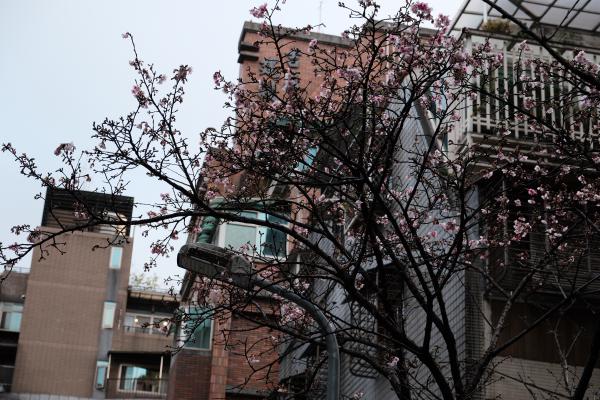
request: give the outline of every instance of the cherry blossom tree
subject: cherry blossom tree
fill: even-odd
[[[164,75],[139,57],[131,33],[122,36],[132,44],[137,77],[131,92],[139,104],[131,113],[93,125],[97,146],[78,152],[74,144],[60,144],[54,153],[63,160],[63,169],[44,173],[33,160],[6,142],[1,149],[14,158],[23,175],[46,187],[66,189],[73,194],[80,223],[57,232],[45,232],[42,227],[15,226],[13,232],[28,240],[1,246],[0,257],[8,270],[34,248],[68,250],[61,244],[60,235],[100,224],[139,226],[168,233],[152,244],[151,269],[157,258],[177,251],[170,242],[181,235],[201,236],[209,219],[219,226],[234,223],[263,227],[268,234],[257,241],[229,248],[254,260],[255,272],[314,302],[332,322],[351,371],[381,377],[400,398],[468,399],[481,397],[504,379],[502,367],[507,358],[532,358],[526,345],[541,340],[550,344],[542,358],[561,367],[556,386],[544,387],[524,375],[516,378],[535,398],[584,398],[600,355],[599,282],[600,195],[598,138],[599,68],[582,50],[569,55],[555,50],[552,40],[500,10],[515,28],[515,46],[510,52],[494,47],[493,39],[470,40],[470,33],[450,33],[448,17],[434,15],[426,2],[408,1],[391,17],[379,16],[376,2],[361,0],[356,7],[340,3],[355,24],[343,32],[340,46],[326,45],[311,37],[312,27],[284,28],[273,22],[281,4],[256,6],[249,12],[263,22],[257,47],[272,49],[277,60],[268,71],[249,67],[237,81],[214,73],[215,89],[223,92],[231,113],[220,129],[208,129],[191,139],[176,128],[176,114],[182,105],[191,68],[185,64]],[[269,374],[277,362],[291,356],[304,345],[322,346],[323,336],[302,309],[281,299],[266,304],[260,300],[261,290],[244,290],[220,281],[198,278],[193,298],[214,316],[228,316],[247,307],[274,308],[252,321],[277,333],[268,339],[279,360],[263,362],[252,343],[245,343],[245,353],[255,372]],[[155,201],[144,200],[148,213],[129,220],[114,220],[77,201],[77,190],[103,191],[116,196],[125,193],[131,172],[140,170],[170,188]],[[309,396],[318,392],[319,372],[327,363],[316,353],[305,386],[292,388]],[[311,65],[312,73],[300,75],[289,67],[292,55]],[[533,45],[545,48],[544,57],[532,51]]]

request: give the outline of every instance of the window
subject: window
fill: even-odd
[[[184,347],[196,349],[205,349],[207,350],[211,348],[212,334],[212,319],[208,318],[207,319],[206,310],[198,307],[190,307],[189,312],[190,320],[185,323],[184,330],[184,334],[186,335]]]
[[[167,334],[169,329],[169,324],[170,316],[166,315],[153,315],[134,313],[127,312],[125,316],[124,325],[124,329],[126,332],[152,334]]]
[[[108,235],[113,236],[115,235],[123,237],[127,237],[127,228],[125,225],[121,225],[101,224],[93,227],[92,231],[99,233]],[[108,221],[115,221],[115,223],[127,221],[127,217],[125,215],[110,211],[104,211],[103,217]]]
[[[245,248],[251,252],[255,251],[257,256],[276,257],[281,257],[287,255],[287,235],[279,230],[271,227],[259,226],[238,222],[225,222],[221,227],[217,240],[219,246],[239,250]],[[287,225],[287,221],[272,215],[255,212],[243,212],[239,215],[248,218],[256,219],[260,221],[266,221],[283,226]]]
[[[100,389],[98,390],[104,389],[105,385],[106,377],[108,366],[108,362],[99,360],[96,365],[96,374],[95,385],[96,389]]]
[[[119,270],[121,267],[123,248],[121,247],[111,247],[110,259],[109,268],[115,270]]]
[[[278,66],[278,59],[264,59],[261,63],[261,68],[260,72],[261,76],[261,85],[260,83],[261,91],[261,96],[268,100],[269,100],[276,96],[277,88],[276,82],[281,78],[279,74],[280,70]]]
[[[153,367],[138,365],[121,365],[119,383],[118,387],[120,391],[139,392],[160,393],[161,390],[160,385],[160,372],[159,367]]]
[[[0,303],[0,330],[3,330],[15,332],[19,332],[21,323],[22,311],[22,305],[15,303]]]
[[[116,307],[116,303],[111,301],[104,301],[104,306],[102,320],[102,328],[104,329],[108,329],[113,328],[114,322],[115,311]]]
[[[306,156],[304,157],[303,161],[296,166],[295,170],[299,172],[303,172],[310,168],[313,164],[316,157],[318,151],[318,147],[310,147],[307,152]]]
[[[299,61],[300,53],[298,49],[292,49],[288,54],[288,66],[291,68],[299,68]]]
[[[261,250],[262,255],[275,257],[280,256],[285,256],[287,252],[286,250],[287,242],[287,235],[279,230],[267,227],[259,227],[259,233],[261,237]],[[280,225],[285,225],[286,221],[275,216],[270,215],[266,215],[266,220],[269,222]]]
[[[261,74],[271,77],[272,77],[276,78],[278,73],[277,71],[278,61],[277,59],[264,59],[261,64]]]

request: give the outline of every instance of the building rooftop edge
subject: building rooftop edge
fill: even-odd
[[[309,41],[315,39],[322,43],[346,47],[350,47],[353,43],[350,39],[346,39],[341,36],[316,32],[304,33],[297,32],[290,34],[290,38],[306,41]],[[240,36],[239,43],[243,43],[246,32],[260,32],[261,28],[261,24],[251,21],[245,21],[243,25],[242,31]],[[282,30],[295,30],[294,28],[286,27],[281,27]]]

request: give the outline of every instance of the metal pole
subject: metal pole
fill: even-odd
[[[328,356],[327,387],[327,400],[340,400],[340,359],[338,342],[334,331],[325,315],[311,302],[286,289],[271,282],[265,279],[258,279],[254,276],[251,281],[252,284],[272,293],[276,294],[296,304],[306,310],[315,320],[321,329],[325,334],[326,345]]]
[[[328,356],[327,400],[340,400],[340,363],[339,348],[335,332],[325,315],[311,302],[290,291],[263,278],[259,278],[253,274],[252,263],[244,257],[217,246],[205,243],[183,245],[177,256],[177,262],[180,267],[209,278],[220,280],[246,290],[252,291],[255,286],[280,296],[296,304],[308,312],[315,320],[324,334]],[[231,276],[231,281],[225,278],[224,272]]]

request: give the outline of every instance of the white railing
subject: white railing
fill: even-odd
[[[456,143],[473,143],[473,135],[505,135],[512,139],[536,142],[550,142],[554,139],[551,127],[555,127],[559,130],[570,130],[572,139],[590,141],[591,146],[598,147],[598,121],[596,117],[586,118],[576,117],[582,106],[583,99],[578,88],[572,86],[573,81],[563,68],[554,65],[544,74],[535,71],[531,60],[540,60],[550,64],[552,60],[541,46],[531,46],[531,51],[520,53],[517,44],[509,50],[506,42],[496,41],[496,53],[503,53],[502,65],[498,68],[490,70],[490,74],[486,76],[477,76],[472,84],[481,89],[470,96],[464,95],[459,110],[461,118],[454,125],[451,139]],[[533,117],[543,121],[544,129],[536,129],[534,124],[528,122]],[[590,62],[600,63],[600,54],[587,54],[586,57]],[[562,55],[568,60],[573,59],[573,54],[566,52]],[[532,90],[526,90],[526,85],[532,85]],[[504,123],[504,129],[499,129],[500,122]],[[554,103],[552,107],[548,106],[550,102]]]

